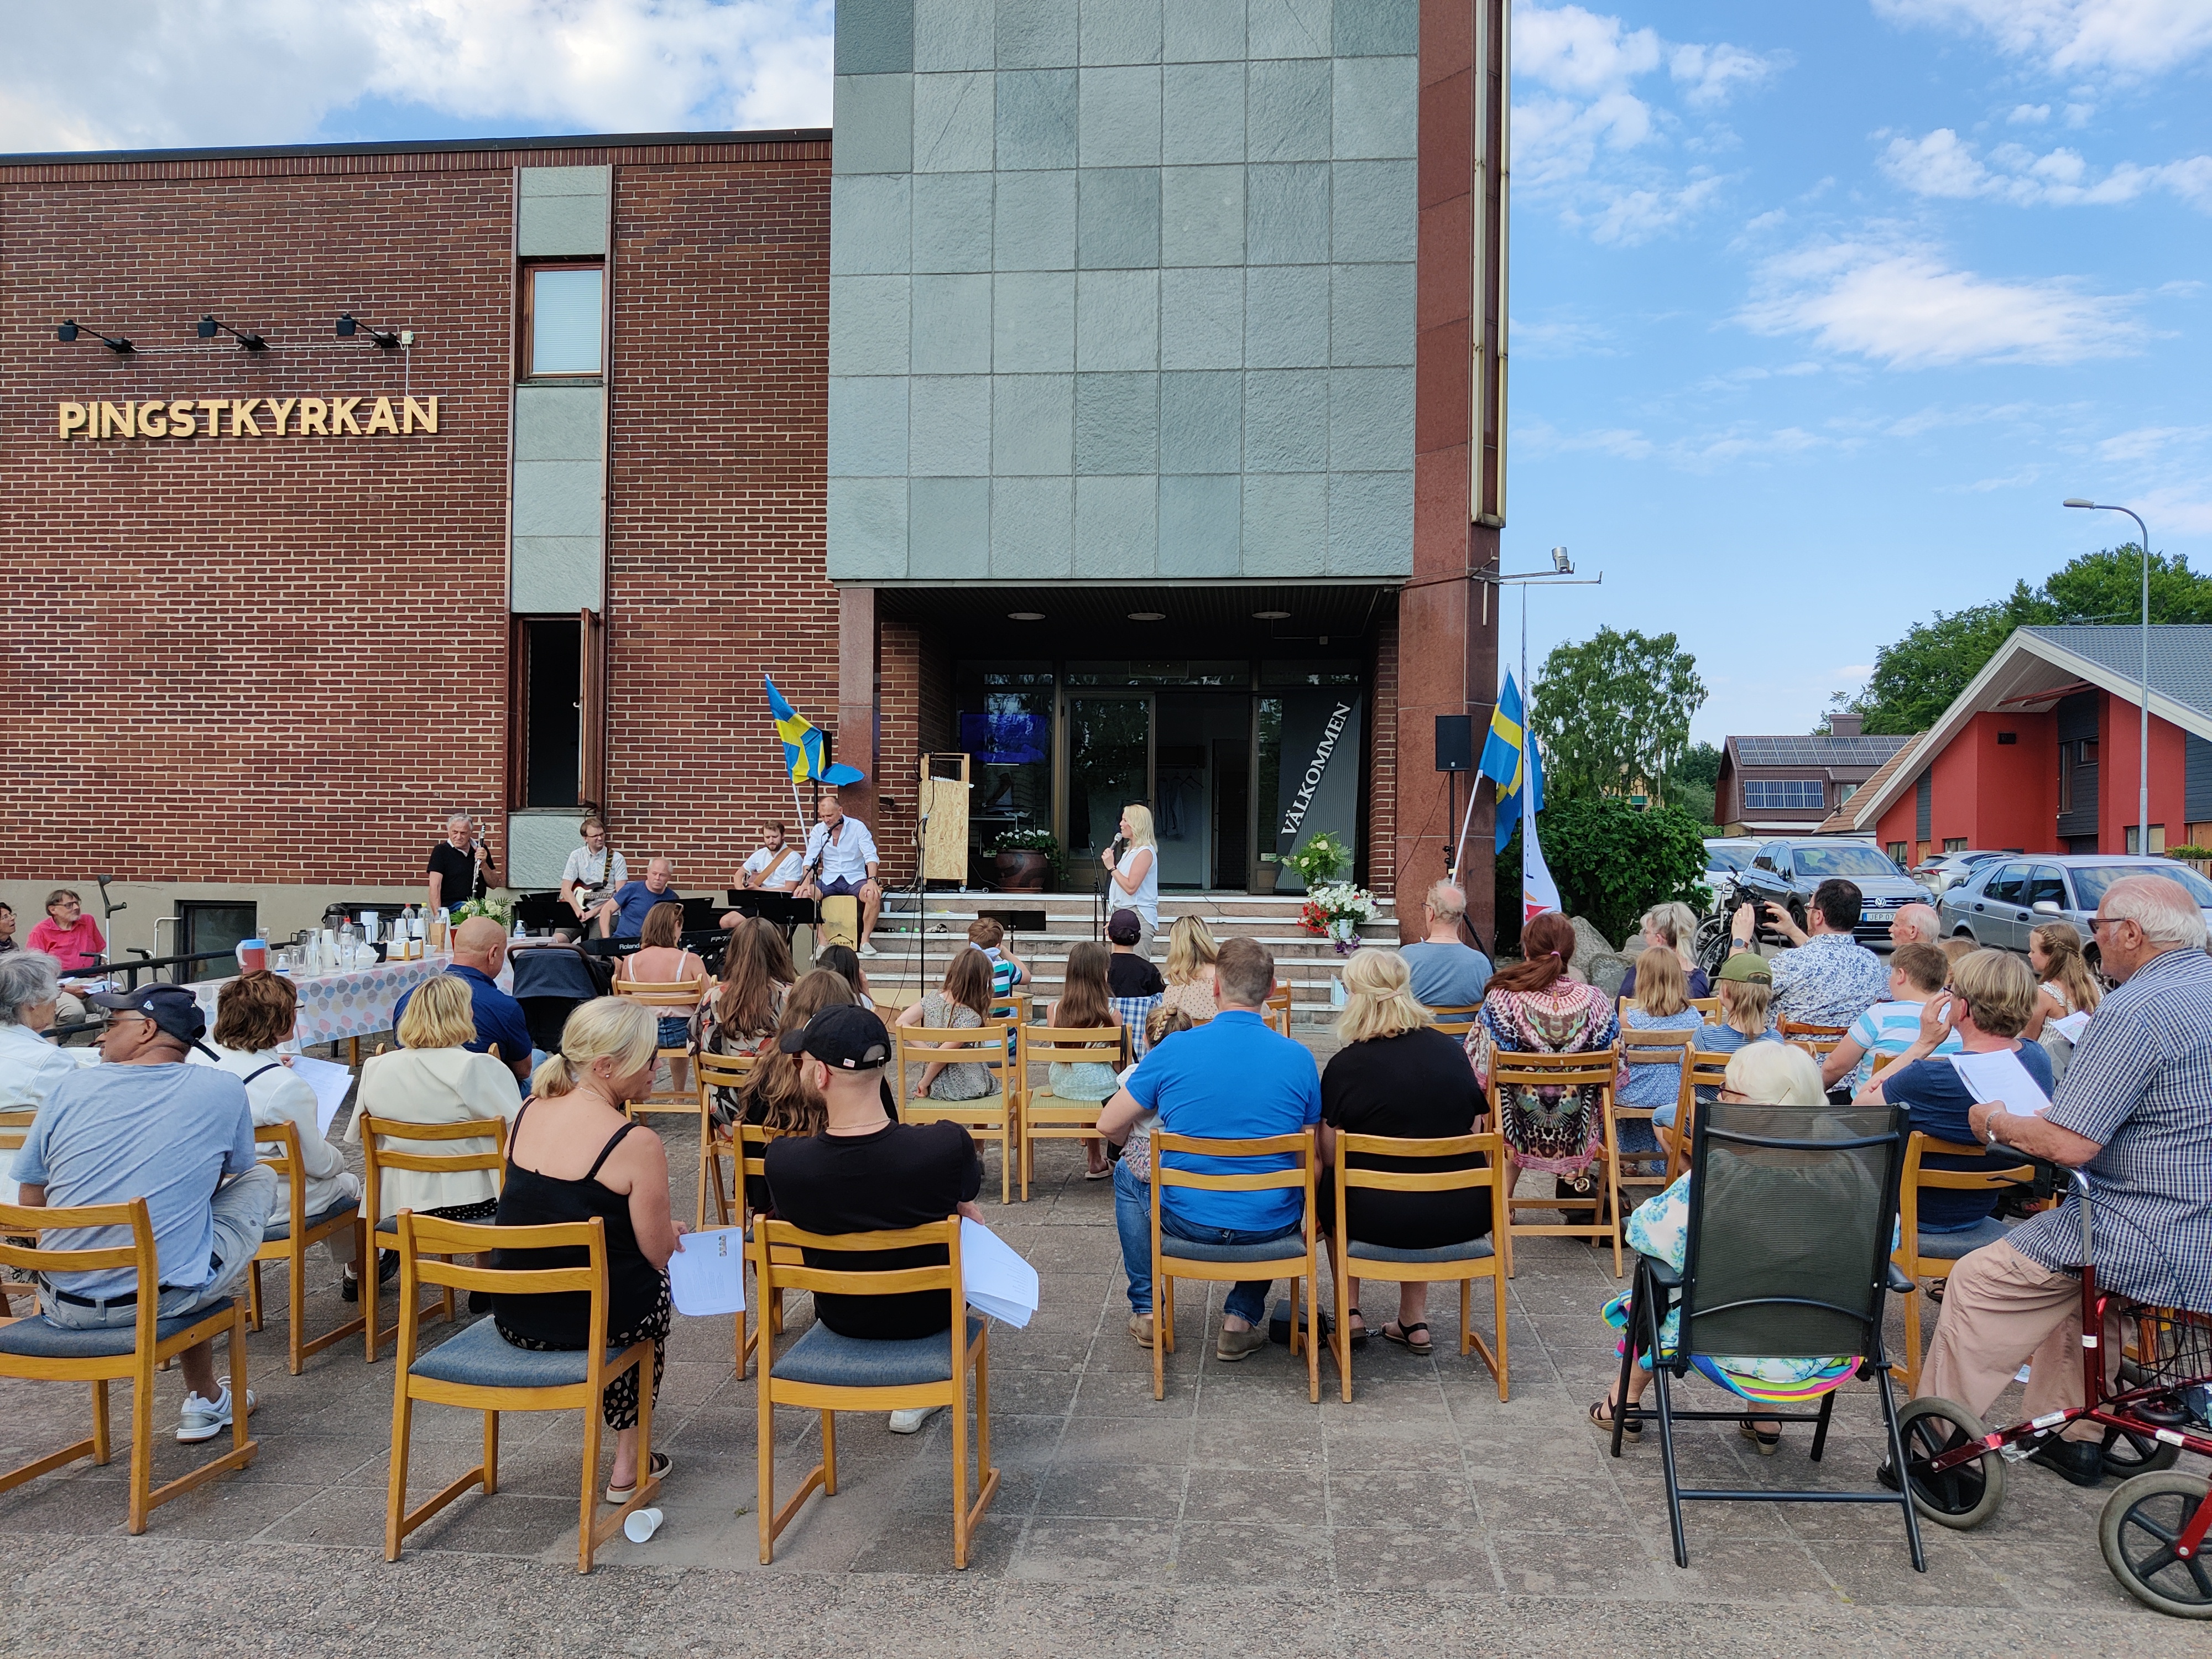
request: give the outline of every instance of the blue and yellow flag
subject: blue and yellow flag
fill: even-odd
[[[1479,775],[1492,778],[1497,785],[1495,850],[1501,853],[1522,818],[1521,793],[1524,772],[1525,719],[1520,691],[1509,670],[1495,709],[1478,769]],[[1535,775],[1530,805],[1533,811],[1541,811],[1543,805],[1540,770]]]
[[[861,782],[866,775],[857,769],[841,763],[823,764],[822,734],[787,702],[770,679],[764,676],[763,682],[775,724],[782,744],[787,772],[793,783],[811,780],[832,786]]]

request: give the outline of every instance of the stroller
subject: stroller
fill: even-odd
[[[569,1014],[580,1004],[611,993],[612,970],[606,960],[589,956],[572,944],[533,942],[512,952],[513,994],[522,1006],[534,1048],[549,1053],[558,1050],[562,1030]]]

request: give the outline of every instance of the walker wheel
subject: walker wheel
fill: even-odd
[[[2179,1460],[2181,1448],[2158,1439],[2152,1434],[2134,1430],[2114,1427],[2107,1428],[2103,1446],[2104,1465],[2107,1474],[2122,1479],[2161,1472],[2172,1468]]]
[[[1995,1513],[2003,1498],[2005,1479],[2004,1459],[1995,1450],[1936,1474],[1927,1468],[1934,1459],[1960,1445],[1985,1438],[1989,1431],[1980,1419],[1954,1401],[1926,1396],[1909,1402],[1898,1414],[1899,1435],[1905,1448],[1911,1494],[1919,1514],[1948,1528],[1966,1529],[1978,1526]]]
[[[2161,1472],[2139,1475],[2123,1483],[2112,1494],[2100,1516],[2100,1540],[2107,1565],[2124,1587],[2145,1605],[2172,1617],[2212,1620],[2212,1563],[2201,1557],[2182,1561],[2172,1549],[2203,1503],[2212,1500],[2212,1485],[2201,1476]]]

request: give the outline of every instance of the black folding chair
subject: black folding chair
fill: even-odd
[[[1700,1107],[1694,1126],[1686,1249],[1682,1271],[1639,1255],[1632,1293],[1618,1399],[1624,1401],[1638,1351],[1651,1352],[1657,1409],[1616,1410],[1612,1455],[1620,1456],[1626,1420],[1658,1422],[1675,1562],[1687,1567],[1683,1500],[1890,1504],[1902,1510],[1914,1571],[1927,1570],[1915,1512],[1904,1491],[1685,1489],[1675,1463],[1674,1424],[1686,1420],[1773,1420],[1815,1424],[1810,1458],[1822,1458],[1836,1391],[1825,1393],[1817,1412],[1793,1413],[1749,1403],[1730,1411],[1676,1410],[1670,1390],[1698,1355],[1759,1357],[1858,1355],[1875,1380],[1893,1469],[1905,1468],[1882,1334],[1886,1295],[1911,1291],[1889,1260],[1907,1136],[1903,1112],[1895,1107],[1786,1107],[1723,1102]],[[1675,1349],[1663,1353],[1659,1336],[1670,1307],[1680,1309]]]

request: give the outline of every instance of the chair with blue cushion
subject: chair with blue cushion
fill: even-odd
[[[1479,1350],[1495,1382],[1501,1403],[1508,1399],[1506,1288],[1493,1242],[1505,1224],[1505,1195],[1498,1176],[1504,1161],[1502,1138],[1494,1132],[1455,1137],[1415,1139],[1339,1133],[1334,1144],[1334,1224],[1331,1241],[1335,1304],[1339,1313],[1333,1343],[1345,1402],[1352,1401],[1348,1309],[1352,1305],[1348,1282],[1354,1267],[1370,1269],[1361,1276],[1400,1282],[1458,1282],[1460,1292],[1461,1357]],[[1349,1236],[1350,1189],[1430,1193],[1487,1188],[1492,1219],[1490,1236],[1429,1249],[1404,1249],[1364,1243]],[[1480,1155],[1481,1168],[1413,1170],[1350,1167],[1352,1156],[1411,1159],[1438,1159]],[[1474,1331],[1471,1317],[1471,1283],[1484,1277],[1493,1285],[1495,1351]]]
[[[12,1154],[21,1149],[27,1139],[28,1127],[36,1115],[36,1107],[27,1107],[0,1112],[0,1153]],[[10,1275],[0,1279],[0,1317],[11,1316],[14,1311],[11,1297],[18,1294],[31,1297],[33,1310],[36,1312],[36,1282]]]
[[[830,1236],[808,1232],[790,1223],[760,1216],[754,1222],[750,1249],[763,1304],[790,1290],[860,1297],[933,1291],[949,1297],[951,1325],[945,1334],[904,1340],[873,1340],[842,1337],[818,1321],[777,1357],[763,1343],[757,1377],[758,1509],[761,1562],[772,1565],[775,1541],[816,1489],[834,1497],[837,1490],[835,1413],[951,1407],[953,1508],[953,1565],[966,1568],[975,1534],[998,1489],[1000,1475],[989,1459],[988,1322],[965,1310],[958,1217],[909,1229]],[[819,1411],[822,1459],[780,1509],[775,1497],[775,1407],[780,1405]],[[932,1265],[870,1269],[835,1268],[809,1264],[804,1255],[917,1249],[943,1250],[947,1261]],[[969,1376],[974,1379],[976,1498],[969,1502],[968,1432]]]
[[[430,1173],[489,1170],[495,1189],[504,1175],[507,1120],[496,1118],[448,1123],[418,1123],[405,1120],[365,1116],[361,1120],[366,1185],[360,1213],[369,1221],[374,1250],[399,1250],[398,1215],[381,1218],[381,1171],[390,1169]],[[381,1340],[397,1335],[398,1325],[410,1322],[403,1312],[393,1328],[382,1328],[380,1318],[380,1273],[371,1252],[365,1252],[359,1269],[364,1306],[366,1358],[374,1364]],[[434,1143],[487,1139],[494,1143],[492,1151],[438,1153],[404,1151],[384,1144],[388,1140]],[[424,1306],[403,1299],[400,1309],[413,1308],[413,1323],[437,1316],[451,1322],[456,1312],[452,1290],[446,1287],[436,1300]]]
[[[128,1531],[143,1534],[153,1509],[252,1460],[258,1444],[249,1437],[246,1410],[234,1412],[230,1450],[156,1489],[150,1485],[155,1367],[221,1334],[225,1334],[234,1398],[246,1397],[246,1313],[241,1301],[169,1318],[158,1318],[159,1268],[148,1205],[142,1197],[125,1205],[59,1208],[0,1205],[0,1267],[46,1275],[129,1268],[136,1273],[137,1318],[132,1327],[78,1331],[39,1316],[0,1322],[0,1377],[90,1382],[94,1431],[90,1437],[0,1475],[2,1492],[88,1455],[100,1466],[111,1462],[107,1385],[124,1379],[133,1385]],[[128,1228],[130,1243],[102,1248],[48,1249],[17,1242],[50,1229]]]
[[[523,1227],[463,1224],[403,1211],[397,1218],[403,1307],[412,1303],[420,1284],[513,1296],[585,1292],[589,1297],[588,1347],[572,1351],[526,1350],[505,1341],[492,1318],[482,1318],[438,1347],[420,1353],[415,1322],[400,1321],[386,1534],[386,1560],[397,1561],[406,1537],[474,1486],[489,1496],[496,1492],[499,1417],[502,1411],[582,1411],[584,1433],[578,1571],[589,1573],[596,1548],[658,1496],[661,1481],[651,1474],[653,1343],[648,1338],[617,1352],[606,1348],[608,1282],[603,1220]],[[418,1402],[447,1405],[483,1413],[483,1461],[410,1510],[405,1506],[413,1407]],[[601,1517],[602,1395],[606,1384],[633,1367],[639,1368],[638,1480],[630,1500]],[[493,1250],[584,1249],[588,1261],[574,1267],[532,1269],[483,1268],[454,1259]]]
[[[1174,1346],[1174,1279],[1231,1283],[1287,1277],[1290,1280],[1291,1350],[1295,1358],[1303,1342],[1307,1359],[1310,1402],[1319,1402],[1318,1342],[1300,1312],[1301,1287],[1310,1307],[1315,1301],[1321,1278],[1317,1249],[1316,1194],[1317,1158],[1316,1130],[1309,1126],[1292,1134],[1236,1140],[1189,1137],[1155,1129],[1151,1137],[1153,1176],[1151,1184],[1152,1271],[1155,1323],[1153,1374],[1155,1400],[1164,1398],[1164,1353]],[[1168,1187],[1218,1193],[1289,1190],[1301,1195],[1301,1221],[1298,1233],[1257,1244],[1218,1244],[1167,1236],[1161,1224],[1162,1191]],[[1291,1168],[1215,1174],[1169,1167],[1167,1154],[1225,1158],[1291,1158]]]
[[[1983,1146],[1942,1141],[1915,1130],[1909,1139],[1900,1183],[1899,1243],[1893,1259],[1902,1273],[1915,1282],[1912,1293],[1904,1296],[1905,1326],[1905,1382],[1907,1398],[1916,1397],[1924,1354],[1921,1330],[1922,1282],[1947,1280],[1957,1261],[1977,1249],[2003,1240],[2010,1225],[1992,1214],[1969,1228],[1950,1232],[1923,1231],[1918,1225],[1919,1194],[1923,1188],[1984,1192],[2033,1181],[2036,1171],[2032,1164],[1954,1170],[1923,1167],[1924,1156],[1950,1157],[1986,1162],[1989,1152]]]
[[[264,1229],[264,1241],[254,1258],[247,1285],[250,1328],[258,1333],[264,1324],[259,1268],[263,1261],[285,1261],[289,1267],[289,1368],[291,1375],[301,1375],[306,1358],[364,1328],[368,1317],[361,1315],[311,1340],[304,1337],[306,1300],[306,1255],[309,1247],[349,1229],[355,1234],[356,1269],[374,1277],[376,1269],[366,1245],[366,1231],[359,1200],[347,1199],[313,1218],[305,1214],[302,1158],[297,1126],[289,1121],[255,1128],[256,1146],[277,1149],[259,1161],[275,1170],[285,1184],[289,1206],[282,1218],[272,1218]]]

